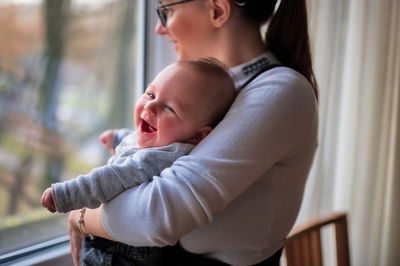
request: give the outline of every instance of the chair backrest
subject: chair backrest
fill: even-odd
[[[337,264],[339,266],[349,266],[350,262],[348,238],[347,221],[346,213],[334,213],[332,215],[314,220],[300,226],[295,226],[288,236],[284,247],[284,251],[286,256],[287,266],[323,266],[323,260],[321,242],[321,228],[329,225],[333,225],[335,229]]]

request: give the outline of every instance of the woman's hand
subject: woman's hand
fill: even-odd
[[[82,244],[84,236],[80,231],[77,220],[78,220],[80,216],[80,212],[79,210],[75,210],[70,212],[68,219],[68,227],[70,239],[70,246],[73,262],[75,266],[79,266],[79,254]]]
[[[82,245],[83,240],[85,236],[80,230],[77,220],[80,218],[81,214],[80,210],[75,210],[70,212],[68,219],[68,227],[70,239],[70,245],[71,253],[73,260],[75,266],[79,265],[80,250]],[[101,220],[101,207],[95,209],[88,209],[87,207],[84,216],[84,221],[82,225],[82,229],[85,233],[96,236],[108,239],[115,241],[106,233],[103,227]]]

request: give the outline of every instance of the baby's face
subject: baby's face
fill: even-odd
[[[161,71],[155,79],[147,88],[145,92],[136,103],[134,116],[136,129],[137,141],[140,148],[158,147],[168,145],[174,142],[190,142],[191,138],[196,137],[205,127],[210,128],[206,125],[208,115],[206,97],[202,95],[201,84],[205,84],[204,77],[186,66],[173,64]]]

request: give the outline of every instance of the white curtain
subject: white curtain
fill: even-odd
[[[400,265],[400,173],[400,0],[308,0],[309,10],[309,23],[313,48],[315,70],[320,89],[320,124],[319,147],[306,189],[303,205],[297,223],[302,223],[310,219],[328,214],[337,210],[347,211],[349,215],[350,248],[352,265],[390,266]]]

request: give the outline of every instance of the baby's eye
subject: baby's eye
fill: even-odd
[[[165,105],[164,108],[173,113],[175,113],[175,110],[171,107],[167,105]]]
[[[146,95],[152,99],[155,99],[155,95],[151,92],[146,92]]]

